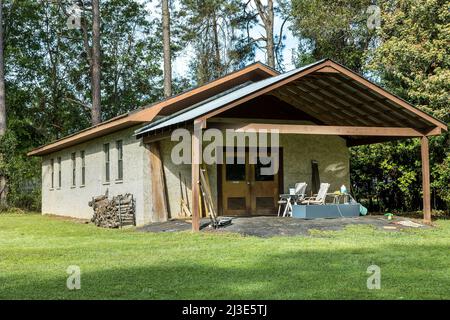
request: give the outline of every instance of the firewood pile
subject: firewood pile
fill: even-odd
[[[134,204],[134,200],[131,194],[117,195],[110,200],[107,195],[100,196],[93,198],[88,205],[94,209],[94,214],[91,220],[96,226],[106,228],[117,228],[128,225],[135,225]]]

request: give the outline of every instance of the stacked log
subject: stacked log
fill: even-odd
[[[135,225],[135,213],[133,196],[129,194],[115,196],[110,200],[107,195],[98,196],[94,198],[89,202],[89,206],[93,207],[94,214],[91,220],[97,227],[112,228],[117,228],[128,225]]]

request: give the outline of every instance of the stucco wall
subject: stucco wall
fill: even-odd
[[[182,180],[183,196],[186,197],[185,190],[186,185],[188,189],[188,196],[189,204],[192,204],[191,191],[191,165],[182,164],[180,165],[174,165],[171,159],[172,148],[179,142],[174,142],[169,140],[165,140],[160,142],[161,150],[161,155],[164,167],[165,180],[168,192],[168,197],[169,217],[174,218],[179,217],[180,209],[181,192],[179,174],[181,173]],[[207,166],[207,167],[213,200],[217,199],[217,172],[216,165]],[[214,205],[217,211],[217,201],[215,201]]]
[[[330,192],[338,190],[343,183],[349,188],[350,184],[349,165],[349,152],[344,139],[334,136],[292,135],[282,134],[280,137],[280,145],[283,149],[283,168],[284,192],[288,192],[289,187],[293,187],[298,182],[308,182],[308,187],[307,192],[311,193],[311,180],[312,174],[311,161],[314,160],[318,161],[320,180],[331,184]],[[171,154],[172,148],[177,142],[173,142],[169,140],[165,140],[161,142],[161,152],[164,166],[164,170],[168,192],[168,202],[170,210],[170,217],[177,218],[180,211],[180,188],[179,173],[181,173],[183,181],[183,191],[185,178],[188,189],[189,197],[189,202],[192,203],[190,196],[191,188],[191,165],[174,165],[171,160]],[[217,210],[217,171],[216,166],[208,166],[208,170],[214,203]]]
[[[151,180],[148,151],[140,140],[136,140],[133,136],[135,128],[131,128],[103,137],[45,156],[42,165],[42,214],[54,214],[88,219],[92,217],[93,210],[87,205],[92,197],[103,194],[108,188],[110,196],[126,193],[132,193],[136,200],[136,218],[138,226],[151,221],[152,208],[151,189]],[[349,152],[343,138],[331,136],[293,135],[280,135],[280,145],[283,149],[283,175],[285,192],[297,182],[305,181],[311,186],[311,160],[317,160],[319,165],[319,172],[321,181],[331,183],[331,191],[337,190],[341,184],[349,185]],[[185,180],[188,190],[189,203],[192,203],[191,194],[191,165],[174,165],[171,160],[172,147],[177,143],[169,140],[163,140],[160,144],[165,177],[168,193],[169,217],[174,218],[179,217],[181,200],[179,173],[182,177],[183,191]],[[116,181],[117,175],[117,155],[116,140],[123,140],[124,172],[124,181]],[[103,147],[104,143],[110,143],[111,180],[109,184],[104,182],[104,158]],[[215,205],[217,210],[217,170],[215,166],[207,166]],[[86,185],[81,187],[81,162],[80,153],[83,149],[85,151],[86,163]],[[71,156],[72,152],[76,152],[76,175],[77,181],[76,186],[72,188],[72,169]],[[62,157],[62,187],[58,189],[58,157]],[[51,159],[55,160],[55,168],[54,189],[51,189]]]
[[[320,181],[331,184],[329,192],[337,191],[343,183],[349,188],[350,186],[349,161],[349,152],[345,140],[339,137],[333,136],[293,135],[280,135],[280,144],[283,148],[283,162],[284,192],[288,192],[288,188],[294,186],[296,182],[304,182],[308,183],[307,193],[310,193],[311,181],[312,174],[311,161],[314,160],[318,161]]]
[[[110,196],[127,193],[132,193],[136,201],[136,223],[141,225],[150,221],[151,203],[150,191],[149,156],[148,151],[143,145],[141,140],[137,140],[133,135],[135,128],[130,128],[72,147],[45,156],[42,160],[42,214],[53,214],[88,219],[92,217],[93,209],[87,205],[92,197],[104,194],[108,188]],[[118,155],[116,145],[117,140],[123,140],[123,181],[117,181],[118,164],[117,159]],[[110,183],[105,183],[105,159],[103,149],[105,143],[110,143]],[[86,181],[85,186],[81,186],[81,160],[80,153],[85,150],[86,174]],[[76,152],[76,186],[72,187],[72,166],[71,155]],[[62,157],[62,186],[58,189],[58,157]],[[51,189],[51,158],[55,162],[54,189]]]

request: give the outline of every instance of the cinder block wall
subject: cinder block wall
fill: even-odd
[[[124,130],[72,147],[47,155],[42,160],[42,213],[59,215],[87,219],[91,219],[94,210],[87,203],[94,197],[105,193],[108,188],[110,196],[127,193],[132,193],[136,201],[136,223],[140,225],[150,222],[151,204],[152,200],[150,196],[151,188],[149,161],[149,153],[141,141],[132,136],[137,127]],[[116,143],[119,139],[123,141],[123,181],[117,181],[118,166]],[[104,143],[110,143],[110,183],[105,183],[105,160],[103,148]],[[84,186],[81,185],[81,150],[85,150],[86,174],[86,182]],[[76,185],[72,187],[72,164],[71,155],[76,152]],[[58,187],[58,157],[61,157],[62,181],[61,188]],[[51,158],[55,164],[54,189],[51,188]]]

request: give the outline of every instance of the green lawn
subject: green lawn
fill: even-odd
[[[438,221],[432,230],[394,232],[375,230],[366,226],[354,226],[338,232],[315,233],[310,237],[283,237],[264,239],[227,234],[193,234],[189,232],[158,234],[138,233],[133,230],[104,230],[88,225],[37,215],[12,215],[0,215],[0,299],[33,299],[259,299],[433,299],[450,299],[450,221]],[[70,291],[66,288],[67,268],[70,264],[81,267],[81,290]],[[367,267],[373,264],[381,267],[381,290],[367,290]]]

